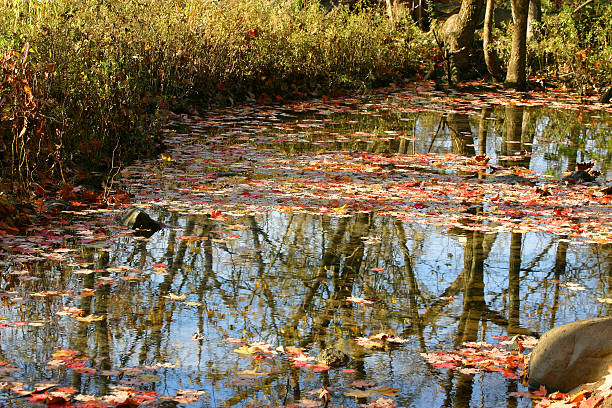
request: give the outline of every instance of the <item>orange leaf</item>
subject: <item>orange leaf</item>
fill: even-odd
[[[580,401],[584,400],[589,393],[588,391],[584,390],[570,396],[569,402],[574,403],[580,402]]]
[[[599,405],[600,402],[604,400],[604,396],[600,394],[597,394],[585,400],[580,403],[580,408],[593,408]]]
[[[533,395],[544,397],[547,395],[547,391],[545,386],[543,385],[541,385],[539,389],[539,390],[533,392]]]

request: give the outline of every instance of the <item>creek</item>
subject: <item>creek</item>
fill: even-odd
[[[612,199],[595,184],[568,185],[560,180],[565,170],[593,159],[600,184],[612,176],[612,111],[569,97],[531,94],[528,98],[494,92],[439,94],[420,84],[406,89],[383,89],[371,95],[321,99],[274,106],[249,105],[169,116],[165,132],[168,151],[161,159],[138,162],[122,170],[116,186],[133,194],[132,201],[165,226],[148,238],[119,226],[117,220],[124,208],[85,208],[42,215],[46,221],[23,236],[1,235],[0,348],[0,400],[4,406],[32,406],[30,391],[38,383],[51,381],[54,391],[63,390],[75,406],[113,406],[129,395],[134,404],[234,407],[322,406],[321,386],[332,394],[328,406],[468,407],[531,406],[531,400],[511,395],[526,390],[514,372],[491,371],[476,365],[459,370],[436,365],[423,356],[458,349],[465,342],[498,344],[518,334],[537,337],[554,326],[581,319],[611,315],[612,287]],[[345,352],[351,359],[344,367],[326,368],[317,363],[317,355],[330,346]],[[398,336],[402,342],[375,341],[379,334]]]

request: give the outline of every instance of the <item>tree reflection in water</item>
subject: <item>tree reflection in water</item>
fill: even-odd
[[[403,390],[397,403],[414,407],[433,396],[433,406],[469,406],[471,400],[504,401],[506,392],[520,388],[511,379],[503,389],[484,386],[494,374],[445,374],[420,359],[418,353],[454,348],[467,341],[492,340],[490,336],[541,333],[552,326],[578,318],[607,315],[609,308],[594,298],[610,296],[610,248],[595,245],[569,246],[566,240],[540,233],[484,234],[478,231],[456,229],[449,234],[434,228],[368,213],[338,218],[301,214],[268,213],[235,218],[229,225],[242,226],[236,231],[198,215],[171,214],[163,221],[177,228],[165,230],[148,241],[118,238],[110,250],[83,249],[80,260],[90,264],[95,273],[78,276],[59,264],[50,270],[42,262],[36,273],[40,279],[24,283],[25,305],[20,309],[5,304],[1,307],[8,319],[32,321],[46,315],[56,335],[44,336],[49,327],[14,329],[2,333],[4,360],[24,362],[27,355],[39,363],[25,365],[29,377],[41,379],[51,375],[83,392],[105,393],[120,380],[138,380],[138,375],[111,375],[114,369],[178,361],[181,367],[156,373],[160,380],[141,386],[164,394],[187,385],[205,389],[216,405],[242,405],[244,401],[280,405],[312,397],[306,392],[321,386],[342,387],[357,379],[366,379]],[[238,356],[224,340],[229,337],[303,347],[313,355],[331,345],[350,354],[352,374],[336,369],[321,374],[298,368],[283,359],[258,361]],[[103,321],[89,323],[52,315],[61,304],[71,304],[70,298],[52,297],[43,302],[28,298],[27,294],[61,285],[68,288],[94,288],[93,296],[75,298],[75,305],[85,312],[106,317]],[[51,352],[61,348],[77,349],[96,363],[97,375],[45,369]],[[381,332],[394,333],[410,340],[405,346],[386,350],[368,350],[356,345],[353,339]],[[237,372],[248,368],[271,373],[247,387],[232,382]],[[124,281],[104,268],[124,265],[139,269],[142,280]],[[344,300],[350,295],[380,298],[371,306],[355,305]],[[589,292],[571,292],[561,285],[568,280],[588,286]],[[161,276],[153,272],[153,264],[168,264]],[[170,294],[187,294],[184,301],[168,300]],[[195,331],[203,335],[197,342],[190,339]],[[5,289],[10,289],[10,280],[5,279]],[[240,236],[230,240],[228,232]],[[333,397],[342,400],[340,391]]]

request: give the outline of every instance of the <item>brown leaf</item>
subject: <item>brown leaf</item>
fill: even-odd
[[[368,388],[374,387],[378,385],[376,381],[358,380],[354,381],[350,384],[351,387],[363,389]]]
[[[382,386],[375,389],[364,390],[352,389],[347,390],[344,394],[346,396],[358,398],[365,398],[377,395],[382,395],[392,397],[399,395],[400,391],[399,389],[387,387],[388,386]]]

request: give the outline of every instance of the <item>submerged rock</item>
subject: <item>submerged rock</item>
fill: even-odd
[[[146,236],[150,236],[161,229],[161,224],[154,220],[142,209],[135,207],[131,207],[123,213],[120,224],[134,230],[138,231],[140,235]]]
[[[608,373],[608,365],[612,364],[612,317],[605,317],[579,321],[556,327],[543,335],[531,355],[529,370],[529,386],[532,390],[544,385],[549,392],[556,391],[567,392],[584,383],[596,381]]]
[[[319,356],[319,360],[332,368],[339,367],[346,365],[350,360],[349,356],[343,352],[335,348],[331,347],[322,351]]]
[[[503,183],[512,185],[516,185],[516,184],[533,186],[535,185],[534,181],[528,178],[512,174],[505,175],[500,175],[492,177],[490,180],[497,183]]]
[[[73,209],[72,205],[70,203],[63,200],[49,200],[44,203],[44,207],[49,211],[69,211]]]

